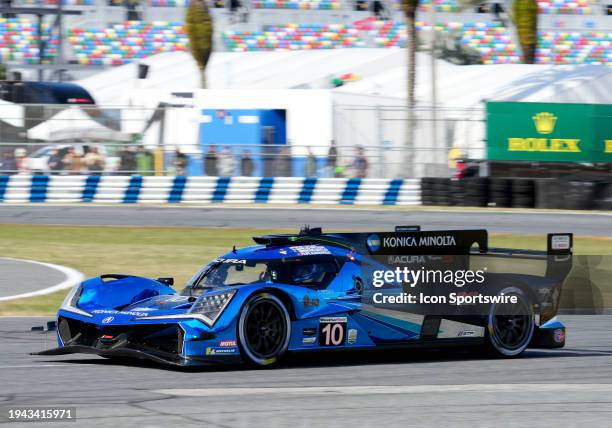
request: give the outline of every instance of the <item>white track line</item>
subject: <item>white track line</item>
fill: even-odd
[[[228,388],[184,389],[163,389],[151,391],[161,394],[175,396],[204,397],[237,396],[257,395],[266,397],[270,394],[307,396],[318,395],[373,395],[396,394],[444,393],[463,392],[522,392],[528,391],[535,392],[575,392],[579,391],[602,392],[612,392],[612,384],[468,384],[464,385],[421,385],[399,386],[346,386],[312,387]]]
[[[405,207],[405,210],[395,208],[390,209],[383,205],[377,206],[349,205],[334,204],[328,207],[291,204],[290,205],[269,203],[264,206],[260,204],[249,205],[214,203],[198,203],[183,202],[179,204],[169,204],[143,203],[132,205],[126,204],[104,203],[43,203],[3,202],[6,206],[37,207],[84,207],[92,209],[107,207],[141,208],[190,209],[218,209],[241,210],[247,209],[254,210],[288,210],[337,211],[347,210],[354,211],[381,211],[414,212],[425,213],[429,212],[442,213],[480,213],[493,214],[497,213],[510,214],[533,214],[542,215],[559,214],[580,216],[584,215],[597,216],[612,216],[612,211],[592,211],[549,209],[499,209],[491,208],[455,209],[426,208],[417,205],[410,206],[395,205],[391,207]]]
[[[80,272],[68,267],[47,263],[30,260],[26,260],[2,257],[2,259],[37,264],[59,271],[65,275],[65,280],[55,285],[39,290],[10,296],[0,297],[0,301],[4,301],[39,296],[53,293],[55,292],[73,287],[77,284],[85,279],[85,276]]]
[[[0,366],[0,370],[24,369],[36,368],[63,367],[70,367],[74,369],[74,365],[60,364],[38,364],[36,365],[12,365]],[[83,366],[85,364],[79,364],[79,366]]]

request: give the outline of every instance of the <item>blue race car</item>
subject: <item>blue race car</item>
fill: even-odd
[[[88,353],[110,358],[132,357],[181,366],[215,363],[244,362],[258,367],[276,364],[287,352],[395,347],[482,346],[502,356],[517,356],[528,347],[563,347],[565,342],[565,326],[555,319],[561,285],[571,266],[571,234],[549,234],[548,252],[489,249],[486,230],[444,231],[421,231],[419,226],[403,226],[393,232],[324,234],[320,228],[306,228],[294,235],[270,235],[255,237],[256,245],[233,250],[207,264],[190,279],[182,291],[173,290],[173,278],[149,279],[130,275],[108,274],[86,280],[68,294],[57,314],[58,347],[39,353],[45,355]],[[515,295],[519,301],[509,312],[500,304],[490,303],[484,313],[431,313],[431,306],[377,304],[372,295],[382,290],[371,286],[372,271],[379,269],[388,269],[393,258],[419,267],[429,262],[457,264],[457,258],[467,257],[497,257],[505,262],[520,259],[545,264],[544,275],[500,273],[490,279],[496,294]],[[390,283],[382,289],[388,295],[410,292],[404,285]]]

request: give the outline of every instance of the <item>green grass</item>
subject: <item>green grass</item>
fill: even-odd
[[[174,276],[178,289],[203,265],[213,258],[230,250],[234,244],[238,247],[252,244],[251,236],[266,233],[286,233],[286,229],[211,228],[115,227],[0,225],[1,256],[35,260],[63,265],[79,270],[87,276],[94,276],[104,273],[125,273],[151,277]],[[62,291],[49,295],[0,303],[0,315],[45,315],[54,314],[68,291]],[[491,235],[490,246],[532,249],[545,249],[546,242],[544,233],[539,236]],[[575,242],[576,253],[591,254],[612,254],[612,239],[576,237]]]

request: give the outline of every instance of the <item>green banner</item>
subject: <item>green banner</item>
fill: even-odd
[[[612,162],[612,105],[506,102],[487,102],[487,159],[492,160],[514,160],[564,162]]]

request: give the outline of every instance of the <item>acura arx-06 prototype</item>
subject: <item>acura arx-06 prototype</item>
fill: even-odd
[[[287,353],[326,350],[416,347],[467,346],[509,357],[520,355],[527,347],[563,347],[566,329],[556,318],[561,285],[571,266],[572,234],[549,234],[547,252],[488,248],[486,230],[423,231],[417,226],[398,226],[394,232],[348,233],[323,233],[320,228],[306,228],[294,235],[267,235],[254,238],[256,245],[232,250],[207,264],[194,275],[180,291],[173,289],[173,278],[152,279],[120,274],[107,274],[84,281],[68,294],[57,314],[57,347],[40,353],[44,355],[78,353],[96,354],[108,358],[130,357],[181,366],[234,362],[265,366],[275,364]],[[415,293],[416,288],[392,282],[376,288],[372,283],[372,271],[394,269],[396,260],[421,271],[429,263],[464,268],[477,257],[484,258],[485,262],[497,261],[499,273],[489,273],[486,279],[490,295],[514,295],[514,305],[488,303],[484,309],[474,310],[475,306],[446,308],[423,304],[405,305],[377,304],[374,294],[398,295]],[[522,274],[516,266],[524,262],[540,265]]]

